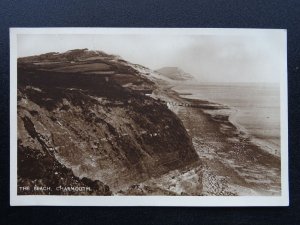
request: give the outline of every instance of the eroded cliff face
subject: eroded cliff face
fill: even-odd
[[[198,160],[198,156],[186,131],[181,122],[174,113],[170,111],[164,103],[145,95],[152,92],[157,87],[154,83],[142,75],[123,60],[117,57],[98,52],[83,50],[74,50],[62,54],[52,53],[39,56],[23,58],[18,60],[18,186],[22,185],[77,186],[92,187],[89,192],[76,192],[67,194],[85,194],[108,195],[130,185],[187,165]],[[40,194],[66,194],[62,191],[57,190],[43,192]]]

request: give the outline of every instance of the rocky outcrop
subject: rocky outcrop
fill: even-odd
[[[91,187],[90,192],[67,192],[67,194],[85,194],[108,195],[125,187],[152,177],[158,176],[174,169],[179,168],[198,160],[198,158],[191,141],[182,123],[174,113],[170,111],[162,101],[147,96],[156,88],[156,84],[142,75],[125,61],[118,57],[99,52],[84,49],[71,51],[64,53],[48,53],[43,55],[18,59],[18,185],[76,186]],[[39,194],[66,194],[66,192],[55,190],[42,192]]]

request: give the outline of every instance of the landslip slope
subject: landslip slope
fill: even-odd
[[[149,96],[157,87],[154,81],[142,74],[129,63],[117,56],[111,55],[98,51],[89,51],[85,49],[79,49],[61,53],[50,53],[18,59],[18,186],[35,185],[53,187],[51,190],[37,192],[17,190],[19,194],[83,194],[110,195],[137,182],[141,182],[150,178],[159,176],[171,170],[181,168],[198,160],[198,156],[195,151],[190,138],[179,118],[160,100]],[[64,191],[54,187],[74,186],[88,187],[88,192]]]

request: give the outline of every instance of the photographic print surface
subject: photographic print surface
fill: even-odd
[[[249,205],[288,205],[287,159],[286,31],[281,30],[221,29],[172,29],[56,28],[28,29],[11,29],[11,205],[184,205],[188,206]]]

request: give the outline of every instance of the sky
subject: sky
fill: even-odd
[[[18,34],[17,47],[18,57],[22,57],[40,54],[50,52],[64,52],[72,49],[85,48],[92,50],[98,50],[117,55],[130,62],[140,64],[154,70],[167,66],[178,67],[194,76],[198,80],[202,82],[252,82],[279,83],[282,72],[285,71],[285,57],[286,51],[285,41],[282,35],[276,35],[277,33],[265,31],[267,32],[250,33],[234,35],[226,34],[201,35],[195,34],[168,34],[165,32],[162,34],[67,34]]]

